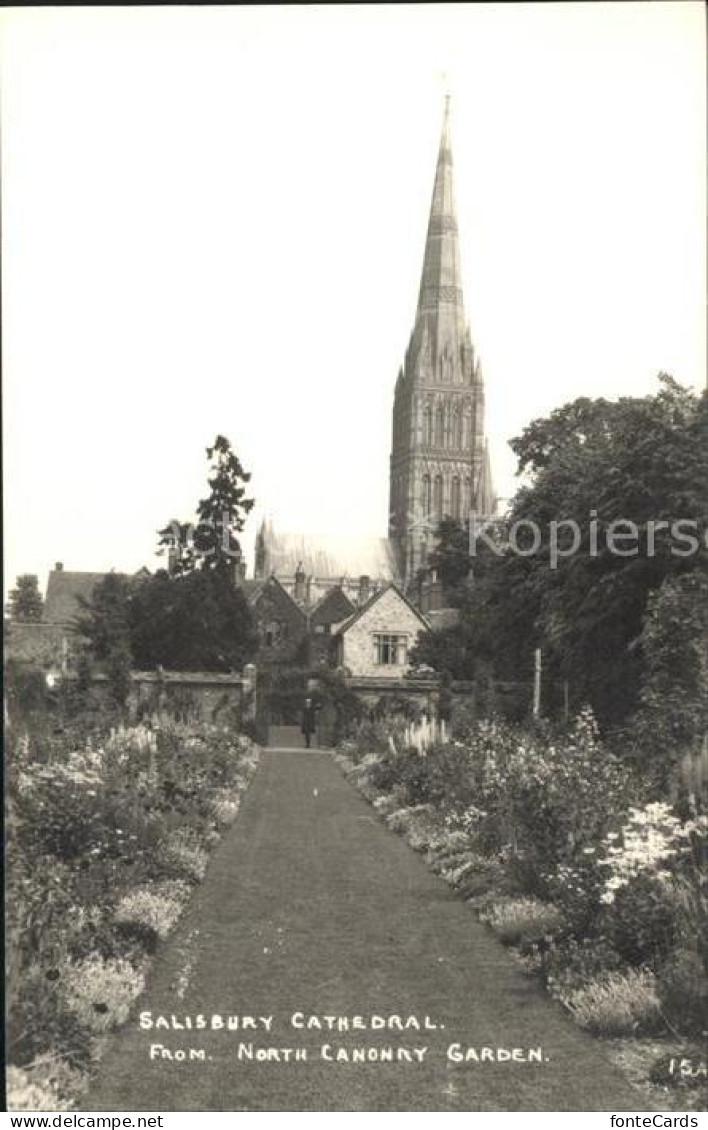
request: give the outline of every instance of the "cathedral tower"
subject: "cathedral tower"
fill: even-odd
[[[484,427],[484,388],[480,362],[475,352],[465,318],[459,260],[458,230],[454,195],[448,95],[445,107],[415,321],[404,363],[396,383],[393,409],[390,477],[389,534],[398,554],[400,575],[409,589],[435,543],[435,532],[442,517],[449,516],[466,525],[470,512],[491,515],[495,506]]]

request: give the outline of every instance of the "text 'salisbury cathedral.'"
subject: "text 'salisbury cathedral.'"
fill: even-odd
[[[425,571],[440,519],[448,516],[465,525],[471,513],[491,517],[496,507],[484,421],[484,386],[480,361],[474,349],[464,309],[455,200],[448,96],[445,107],[415,320],[403,366],[396,381],[392,419],[388,538],[318,539],[305,535],[279,534],[267,520],[262,523],[256,540],[255,576],[258,580],[274,574],[289,592],[306,591],[308,603],[315,603],[335,583],[356,600],[364,583],[367,593],[393,581],[417,604],[430,581]]]

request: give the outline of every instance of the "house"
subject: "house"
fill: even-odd
[[[335,585],[325,593],[309,615],[310,659],[311,663],[326,663],[333,659],[332,650],[333,637],[340,626],[357,612],[357,605],[352,602],[340,585]],[[359,594],[365,593],[365,598],[360,602],[363,606],[371,595],[365,585],[369,578],[361,577],[363,584],[359,586]]]
[[[352,678],[369,677],[390,680],[400,680],[405,677],[409,664],[410,653],[421,634],[430,630],[428,623],[422,615],[393,583],[373,594],[371,598],[337,629],[335,635],[336,661]]]
[[[10,622],[7,639],[7,658],[17,662],[47,669],[57,669],[66,670],[71,667],[76,655],[76,621],[84,612],[82,599],[90,599],[96,585],[102,581],[107,574],[94,572],[65,570],[62,562],[57,562],[49,574],[41,621],[29,623],[21,622]]]
[[[259,635],[259,658],[267,660],[295,660],[301,652],[307,636],[307,615],[276,577],[272,576],[264,580],[245,580],[240,583],[252,611]]]

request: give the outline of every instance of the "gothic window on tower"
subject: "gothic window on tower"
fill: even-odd
[[[453,518],[458,522],[460,521],[460,505],[461,501],[460,490],[460,480],[458,476],[452,478],[451,491],[451,513]]]
[[[432,507],[431,479],[429,475],[425,474],[422,480],[422,490],[423,508],[425,514],[430,514]]]
[[[451,411],[449,403],[445,406],[444,429],[444,446],[448,449],[451,445]]]
[[[434,490],[434,506],[435,512],[438,517],[442,517],[443,507],[443,479],[441,475],[437,475],[435,479]]]
[[[429,405],[425,407],[424,416],[424,443],[429,446],[432,446],[433,440],[433,420],[431,407]]]
[[[468,475],[465,479],[464,494],[464,509],[465,519],[468,516],[472,508],[472,483],[471,479]]]
[[[444,413],[442,403],[437,408],[435,424],[435,445],[442,448],[444,441]]]
[[[468,403],[465,407],[463,426],[463,447],[466,451],[471,445],[471,437],[472,429],[471,422],[472,418],[471,413],[471,407]]]
[[[453,444],[457,449],[461,449],[463,445],[463,417],[458,406],[456,406],[454,412],[453,435]]]

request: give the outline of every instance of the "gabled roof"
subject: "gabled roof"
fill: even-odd
[[[310,622],[312,626],[339,623],[352,616],[356,610],[355,606],[340,586],[332,586],[322,597],[310,613]]]
[[[279,599],[284,599],[298,614],[304,623],[306,620],[306,614],[304,611],[276,576],[271,576],[263,581],[252,581],[244,583],[253,586],[252,594],[249,598],[249,602],[254,609],[263,595],[266,595],[269,590],[277,592]]]
[[[90,599],[97,584],[103,581],[108,574],[92,572],[74,572],[56,568],[49,573],[43,616],[44,623],[59,624],[72,626],[76,618],[82,614],[83,610],[79,598]],[[125,574],[115,574],[120,577]]]
[[[417,608],[412,604],[395,584],[390,583],[373,594],[369,600],[356,611],[339,629],[336,635],[343,635],[382,598],[384,594],[393,590],[398,597],[414,614],[419,620],[424,630],[429,631],[430,627],[425,618]]]
[[[264,586],[267,582],[263,580],[248,579],[241,582],[240,587],[248,603],[252,605],[255,604]]]

